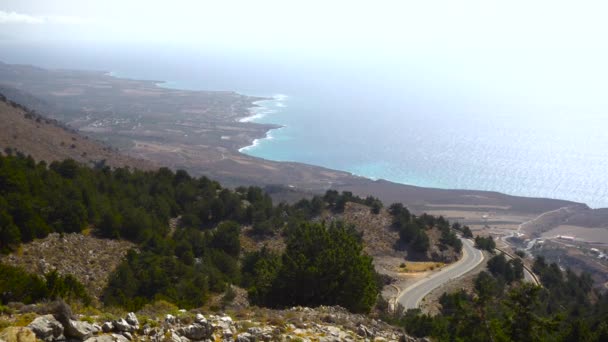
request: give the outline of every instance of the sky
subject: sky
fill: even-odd
[[[534,102],[550,102],[557,108],[567,109],[572,106],[586,110],[604,109],[608,104],[603,92],[608,79],[608,47],[605,40],[608,35],[608,4],[604,1],[515,0],[505,1],[479,0],[426,0],[422,1],[354,0],[314,0],[300,1],[278,0],[175,0],[167,1],[133,0],[0,0],[0,42],[27,42],[37,44],[128,44],[155,44],[161,46],[185,45],[274,58],[281,56],[305,60],[317,58],[344,60],[355,65],[374,65],[379,61],[392,67],[391,72],[419,70],[431,80],[440,78],[444,86],[463,85],[481,89],[490,84],[499,92],[512,93],[521,98],[535,93]]]
[[[408,50],[408,46],[437,46],[457,48],[538,49],[589,48],[603,43],[608,32],[605,17],[608,7],[604,1],[531,1],[453,0],[397,1],[375,0],[371,1],[343,0],[322,1],[256,0],[219,0],[213,1],[189,0],[154,1],[148,0],[0,0],[0,31],[4,39],[14,39],[75,41],[199,43],[238,46],[255,46],[310,49],[375,47],[398,53]]]

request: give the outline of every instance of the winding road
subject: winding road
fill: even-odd
[[[423,298],[432,291],[450,280],[460,277],[472,270],[484,260],[484,254],[479,250],[475,248],[472,240],[460,238],[463,243],[463,257],[455,263],[450,265],[438,272],[430,275],[422,279],[411,285],[399,293],[396,299],[397,303],[401,305],[404,310],[418,308]],[[538,280],[527,267],[524,270],[524,280],[539,285],[540,284]],[[513,256],[497,248],[497,251],[505,253],[510,260]]]
[[[406,310],[411,309],[418,308],[421,301],[431,291],[452,279],[460,277],[473,269],[477,266],[484,260],[484,256],[482,252],[474,247],[474,243],[470,240],[466,239],[460,239],[463,243],[463,255],[461,259],[455,263],[450,265],[438,272],[430,275],[409,286],[400,293],[397,298],[397,302]]]

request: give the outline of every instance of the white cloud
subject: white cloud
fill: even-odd
[[[9,12],[0,10],[0,24],[43,24],[47,23],[56,24],[82,24],[88,22],[88,20],[84,18],[71,16],[57,16],[53,15],[43,16],[38,16],[19,13],[13,11]]]
[[[0,23],[10,23],[33,24],[40,24],[46,22],[42,18],[19,13],[13,12],[0,11]]]

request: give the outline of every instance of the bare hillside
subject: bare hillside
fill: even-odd
[[[106,165],[114,167],[127,167],[142,169],[151,169],[155,167],[152,162],[137,159],[120,154],[113,149],[81,135],[62,126],[53,120],[48,119],[30,111],[26,108],[6,100],[0,95],[0,150],[4,153],[10,150],[32,156],[37,161],[43,160],[49,162],[71,158],[77,161],[91,166],[98,165]]]

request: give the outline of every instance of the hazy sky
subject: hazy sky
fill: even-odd
[[[398,1],[315,0],[301,1],[277,0],[218,0],[214,1],[194,0],[151,1],[145,0],[2,0],[0,4],[0,31],[4,39],[61,40],[181,42],[245,46],[258,44],[286,47],[298,46],[308,48],[374,46],[397,52],[407,50],[409,45],[451,46],[459,48],[476,47],[545,49],[550,48],[587,48],[605,44],[607,30],[606,19],[608,8],[604,1],[558,1],[554,0],[498,1],[485,0],[473,1],[430,1]]]
[[[143,44],[184,44],[200,48],[244,51],[242,57],[256,54],[268,56],[287,55],[291,58],[349,58],[348,62],[391,65],[393,73],[418,71],[430,80],[439,79],[445,87],[469,85],[481,89],[490,84],[499,92],[524,98],[533,94],[535,103],[548,102],[564,110],[571,105],[582,110],[604,110],[608,105],[604,91],[608,82],[608,20],[608,5],[605,1],[511,0],[507,1],[475,0],[362,1],[324,0],[291,1],[287,0],[219,0],[215,1],[193,0],[152,1],[147,0],[0,0],[0,41],[22,41],[46,43]]]

